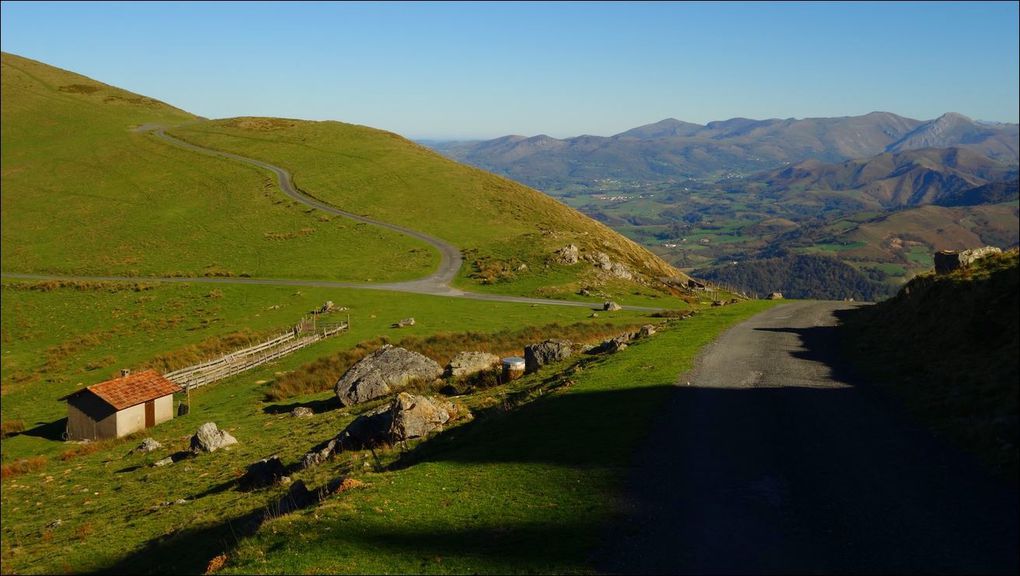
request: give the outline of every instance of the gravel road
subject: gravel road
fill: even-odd
[[[773,308],[729,330],[703,353],[694,371],[682,377],[645,450],[639,455],[622,504],[625,514],[609,531],[607,546],[596,560],[608,572],[728,574],[784,573],[1018,573],[1018,489],[988,476],[975,460],[940,441],[907,418],[892,401],[850,376],[834,355],[834,311],[854,305],[834,302],[795,302]]]

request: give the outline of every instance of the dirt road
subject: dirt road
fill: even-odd
[[[797,302],[773,308],[728,331],[705,352],[695,370],[682,378],[645,451],[640,454],[624,500],[625,517],[611,528],[602,568],[613,573],[1018,573],[1018,503],[1017,490],[987,476],[976,461],[943,443],[912,422],[889,400],[847,374],[835,356],[833,311],[853,304],[826,302]]]

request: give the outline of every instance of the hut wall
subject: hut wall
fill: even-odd
[[[98,422],[74,405],[69,403],[68,408],[68,423],[67,432],[70,440],[96,440],[117,437],[117,413],[111,414]]]
[[[173,395],[171,394],[155,399],[155,425],[169,420],[174,417],[173,400]]]
[[[116,413],[116,428],[115,437],[121,437],[137,431],[145,429],[145,404],[143,403],[122,410]]]

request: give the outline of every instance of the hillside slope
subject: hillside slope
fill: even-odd
[[[1020,319],[1020,275],[1018,265],[1018,252],[1014,250],[980,260],[968,268],[943,276],[929,274],[918,276],[903,287],[895,297],[874,306],[858,309],[845,319],[844,333],[852,356],[885,388],[904,399],[907,406],[927,419],[938,431],[979,452],[992,464],[1015,479],[1018,459],[1018,323]]]
[[[159,276],[246,275],[362,281],[407,279],[425,275],[439,260],[427,245],[401,235],[303,210],[281,196],[269,175],[242,165],[177,149],[132,129],[147,123],[177,124],[197,119],[192,115],[155,100],[31,60],[5,53],[2,57],[2,216],[2,252],[4,272]]]
[[[686,277],[647,250],[609,228],[539,192],[493,174],[462,165],[394,134],[366,127],[341,123],[259,118],[238,118],[187,124],[169,131],[173,136],[206,147],[232,152],[283,166],[292,172],[296,185],[310,195],[355,213],[421,230],[460,247],[466,256],[460,284],[473,289],[564,297],[580,290],[630,284],[627,274],[650,288],[663,287],[657,278],[672,277],[683,281]],[[572,244],[578,247],[580,262],[571,265],[558,263],[555,251]],[[600,252],[626,271],[605,269],[584,260],[597,258]]]

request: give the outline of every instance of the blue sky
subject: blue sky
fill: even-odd
[[[736,117],[774,118],[860,115],[877,109],[925,120],[953,110],[977,119],[1017,122],[1020,105],[1020,16],[1017,2],[975,3],[723,3],[614,3],[610,2],[526,3],[85,3],[2,2],[2,49],[159,99],[206,117],[258,115],[352,122],[391,130],[412,138],[487,138],[510,134],[568,136],[583,134],[609,135],[668,117],[699,123]]]

